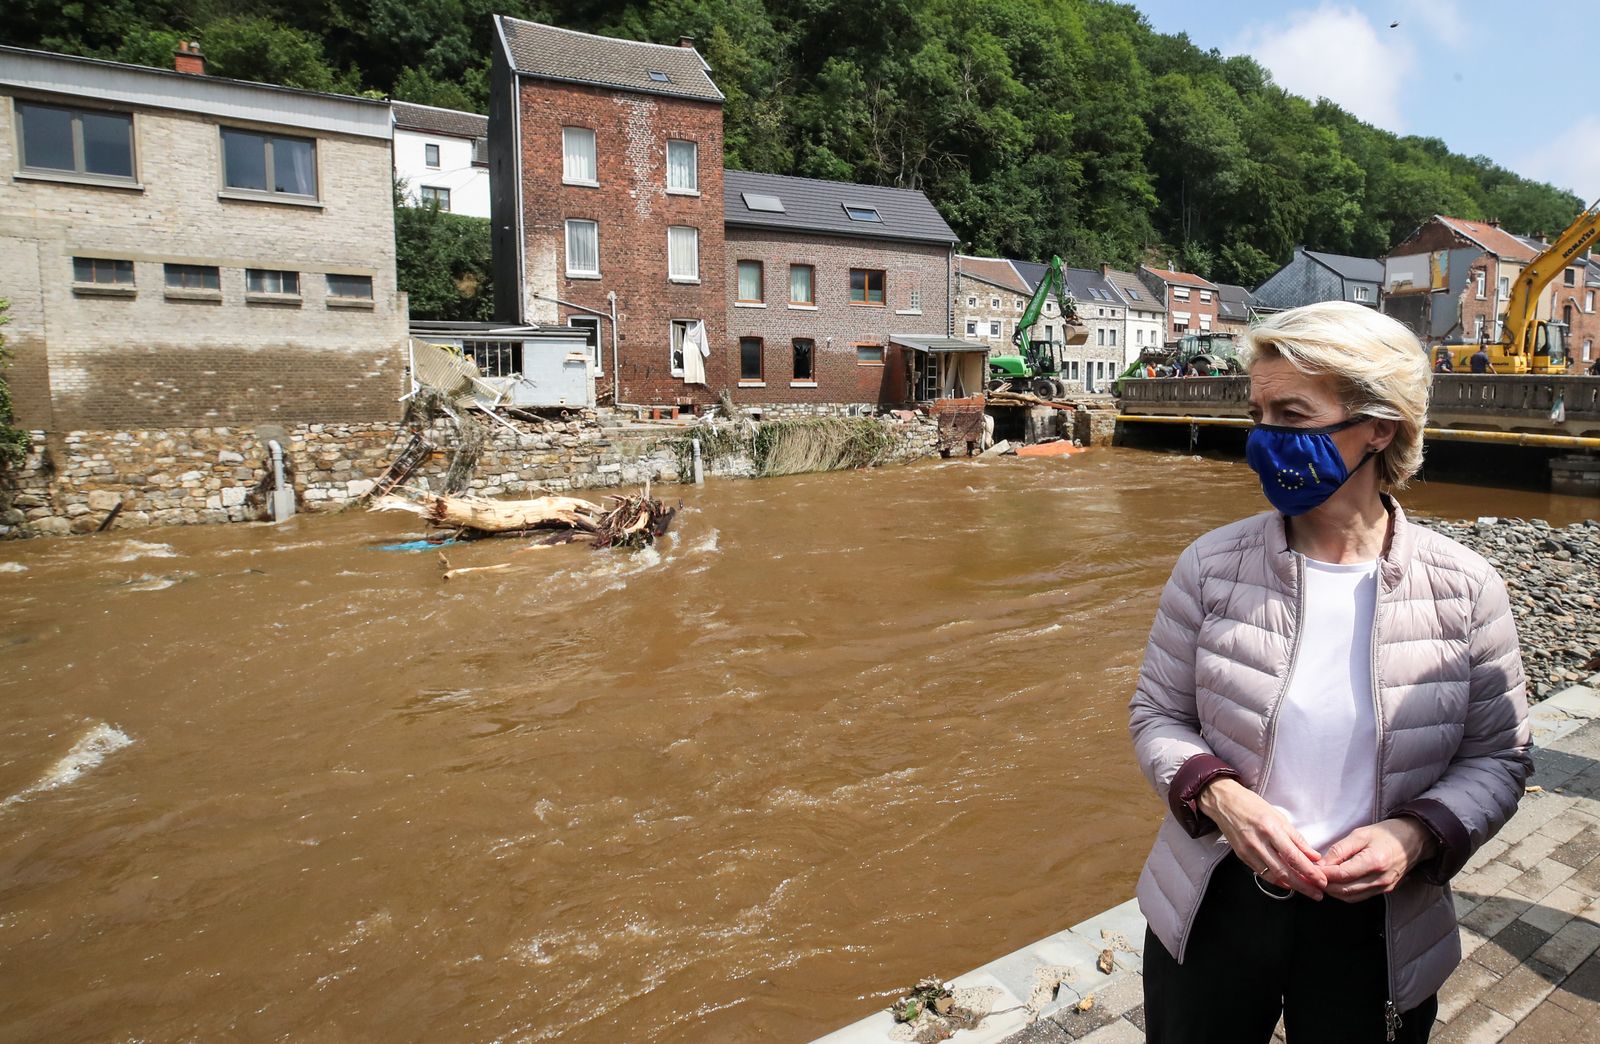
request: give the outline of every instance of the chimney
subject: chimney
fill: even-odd
[[[1111,267],[1109,263],[1103,262],[1100,265],[1100,272],[1103,279],[1108,278]]]
[[[678,44],[681,48],[694,49],[695,45],[695,37],[684,35],[680,37]]]
[[[205,75],[205,60],[201,53],[200,44],[195,41],[180,41],[178,50],[174,57],[174,69],[182,74]]]
[[[1485,222],[1491,227],[1496,228],[1500,228],[1500,219],[1497,217],[1492,217]]]

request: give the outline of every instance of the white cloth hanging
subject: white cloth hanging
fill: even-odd
[[[707,385],[704,361],[710,354],[703,321],[696,321],[688,327],[684,334],[682,349],[683,356],[684,384]]]

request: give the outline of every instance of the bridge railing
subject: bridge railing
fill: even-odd
[[[1600,422],[1600,378],[1573,376],[1435,374],[1430,412],[1435,418],[1457,420],[1476,417],[1487,423],[1542,421],[1552,424],[1556,402],[1561,401],[1566,424],[1583,421]],[[1184,413],[1217,416],[1243,416],[1248,408],[1248,377],[1126,379],[1122,381],[1121,409],[1127,413],[1167,414]]]

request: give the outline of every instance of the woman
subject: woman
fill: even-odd
[[[1400,488],[1417,472],[1431,376],[1428,355],[1405,327],[1359,304],[1329,302],[1282,312],[1248,334],[1251,431],[1246,455],[1274,509],[1201,536],[1182,553],[1162,596],[1131,711],[1130,728],[1140,765],[1170,809],[1139,881],[1138,898],[1149,925],[1145,955],[1146,1020],[1149,1044],[1266,1044],[1281,1014],[1289,1042],[1426,1041],[1434,1020],[1437,990],[1461,958],[1449,879],[1513,815],[1531,768],[1523,672],[1505,585],[1485,559],[1441,535],[1412,524],[1381,487]]]

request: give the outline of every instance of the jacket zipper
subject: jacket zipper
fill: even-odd
[[[1289,667],[1269,709],[1269,731],[1262,772],[1257,782],[1256,793],[1264,792],[1273,757],[1281,702],[1293,677],[1301,645],[1301,625],[1304,615],[1304,591],[1305,587],[1304,558],[1297,552],[1291,552],[1295,555],[1296,579],[1294,629],[1289,657]],[[1180,937],[1179,953],[1175,956],[1180,964],[1186,950],[1193,923],[1198,914],[1200,902],[1195,902],[1188,915]],[[1213,859],[1200,884],[1198,895],[1202,898],[1217,867],[1230,849],[1219,846],[1220,854]]]
[[[1385,720],[1382,708],[1379,669],[1380,634],[1383,611],[1383,558],[1380,554],[1377,567],[1373,622],[1370,637],[1369,657],[1375,726],[1375,779],[1372,820],[1375,825],[1379,821],[1383,811],[1383,775]],[[1388,893],[1382,896],[1384,914],[1383,925],[1388,993],[1384,1003],[1384,1015],[1387,1041],[1395,1041],[1402,1021],[1395,1002],[1394,967],[1390,902]]]

